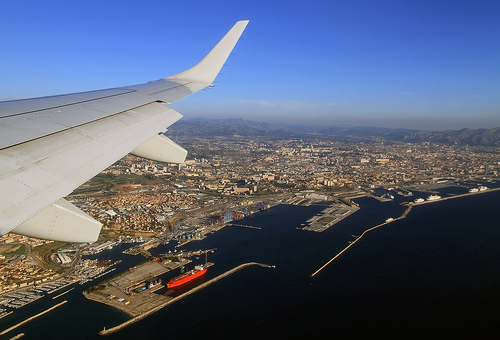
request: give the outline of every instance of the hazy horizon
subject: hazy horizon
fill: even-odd
[[[49,0],[44,2],[0,2],[0,41],[4,51],[0,65],[0,101],[88,91],[144,83],[184,71],[200,61],[236,21],[248,19],[250,23],[216,80],[215,87],[189,97],[171,106],[186,117],[221,117],[236,116],[253,120],[281,121],[330,125],[345,124],[426,130],[440,130],[470,128],[490,128],[500,126],[500,39],[499,2],[481,0],[473,2],[435,1],[426,0],[412,3],[391,1],[343,0],[332,2],[315,0],[307,2],[264,1],[248,3],[193,1],[188,6],[183,3],[165,3],[159,0],[107,2],[92,0],[78,3]]]
[[[369,119],[361,121],[357,123],[342,122],[334,123],[336,122],[321,121],[317,122],[311,121],[296,121],[273,119],[268,116],[264,117],[255,116],[251,117],[231,116],[230,115],[226,116],[198,116],[194,115],[192,116],[188,114],[183,117],[181,121],[206,120],[222,120],[241,119],[261,123],[266,123],[278,125],[298,125],[310,127],[371,127],[378,128],[403,129],[425,131],[442,131],[451,130],[474,129],[487,129],[500,128],[500,123],[495,126],[479,126],[475,127],[471,126],[465,127],[458,127],[438,128],[439,124],[435,124],[436,128],[418,128],[418,123],[410,126],[399,126],[393,122],[382,126],[380,121],[376,121],[371,125],[369,124],[370,120]],[[449,126],[453,126],[450,123]]]

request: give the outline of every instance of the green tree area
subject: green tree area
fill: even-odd
[[[23,255],[27,253],[27,250],[25,246],[21,244],[13,244],[9,245],[1,245],[0,248],[0,254],[6,256]]]

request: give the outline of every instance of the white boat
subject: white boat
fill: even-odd
[[[429,201],[442,199],[441,198],[441,196],[437,195],[431,195],[427,197],[428,202]]]
[[[479,189],[479,191],[484,191],[488,190],[488,187],[484,186],[480,186]]]

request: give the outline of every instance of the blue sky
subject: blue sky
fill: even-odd
[[[311,1],[187,1],[129,0],[42,1],[1,0],[0,5],[0,43],[2,54],[0,65],[0,100],[6,100],[69,93],[142,83],[180,72],[196,64],[238,20],[249,19],[250,23],[216,81],[216,87],[199,92],[172,105],[187,118],[201,117],[216,118],[238,117],[262,121],[279,121],[333,125],[352,125],[398,127],[433,130],[500,127],[500,1],[410,1],[363,0]]]

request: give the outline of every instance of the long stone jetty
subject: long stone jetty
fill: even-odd
[[[4,330],[5,331],[0,332],[0,336],[3,335],[4,335],[9,332],[37,318],[64,304],[67,303],[67,300],[65,300],[53,306],[44,311],[33,316],[9,328]]]
[[[393,222],[402,219],[406,217],[412,208],[412,206],[409,206],[403,213],[400,217],[396,218],[390,219],[383,223],[368,229],[361,234],[358,238],[351,243],[349,245],[336,255],[324,265],[316,271],[310,275],[313,277],[335,260],[341,255],[345,252],[351,247],[355,245],[360,239],[368,233],[374,230]]]
[[[240,265],[202,284],[160,305],[142,314],[136,316],[128,320],[121,324],[111,328],[107,329],[106,328],[99,332],[100,335],[106,335],[115,332],[128,326],[171,304],[206,287],[213,283],[214,283],[225,277],[234,273],[246,267],[255,266],[255,265],[267,268],[276,268],[272,266],[255,262],[248,262]]]
[[[335,260],[341,255],[345,252],[351,247],[355,245],[360,239],[368,233],[372,231],[395,221],[400,220],[405,218],[411,210],[413,206],[432,203],[463,197],[474,195],[481,194],[493,191],[499,191],[500,187],[478,192],[468,193],[456,195],[435,200],[429,200],[422,202],[417,203],[409,202],[407,208],[400,217],[396,218],[389,219],[383,223],[366,230],[360,236],[321,267],[318,270],[311,274],[311,277],[313,277]]]

